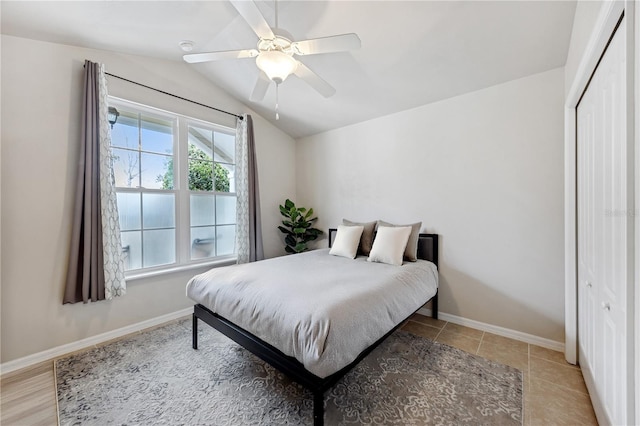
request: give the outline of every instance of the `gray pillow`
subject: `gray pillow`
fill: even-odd
[[[358,249],[358,253],[364,255],[369,256],[373,244],[374,234],[374,230],[375,232],[377,221],[369,222],[354,222],[343,218],[343,225],[350,226],[362,226],[364,227],[362,235],[360,240],[360,244]]]
[[[378,220],[376,228],[377,226],[400,227],[411,226],[412,228],[411,233],[408,240],[404,255],[405,260],[413,262],[417,261],[417,251],[419,235],[422,222],[415,223],[411,224],[402,225],[392,224]]]

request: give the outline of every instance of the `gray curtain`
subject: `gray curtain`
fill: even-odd
[[[259,189],[257,162],[252,118],[251,115],[246,115],[247,127],[248,180],[249,208],[249,242],[250,248],[249,261],[252,262],[264,259],[261,220]]]
[[[63,303],[72,303],[102,300],[125,294],[126,289],[118,220],[116,196],[113,181],[110,146],[110,129],[107,119],[107,92],[104,68],[101,64],[85,61],[84,92],[82,108],[82,130],[79,151],[79,158],[69,259]]]
[[[245,115],[243,119],[238,119],[236,137],[236,166],[237,198],[237,225],[236,234],[238,263],[246,263],[264,259],[261,220],[257,163],[252,119],[251,115]]]

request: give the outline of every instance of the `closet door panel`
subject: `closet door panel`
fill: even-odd
[[[627,424],[628,379],[627,374],[627,334],[626,309],[628,294],[627,258],[628,254],[627,239],[628,231],[626,103],[625,24],[623,20],[606,50],[578,107],[577,115],[578,151],[577,161],[578,201],[578,311],[580,362],[592,395],[606,418],[598,420],[617,424]]]
[[[603,194],[605,215],[603,234],[605,238],[603,262],[603,275],[601,297],[604,330],[603,365],[609,367],[600,379],[604,384],[603,398],[605,407],[612,421],[617,424],[624,423],[626,418],[623,414],[626,410],[626,333],[627,259],[627,192],[626,179],[627,175],[625,81],[625,41],[624,32],[619,29],[612,41],[602,62],[601,85],[603,128],[603,163],[605,190]]]
[[[595,355],[595,293],[597,289],[594,285],[596,278],[596,273],[594,269],[597,245],[595,239],[597,235],[594,216],[595,206],[595,143],[595,105],[593,92],[588,92],[584,96],[580,105],[577,132],[580,141],[577,172],[578,190],[577,222],[578,226],[578,303],[579,319],[578,324],[580,355],[580,360],[581,367],[595,376],[595,367],[594,363]]]

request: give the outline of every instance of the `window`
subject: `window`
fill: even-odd
[[[235,129],[229,128],[113,98],[109,105],[116,107],[120,115],[112,130],[113,163],[125,266],[126,271],[153,270],[205,262],[235,255],[236,208],[235,179]]]
[[[235,238],[236,204],[234,171],[235,151],[235,135],[226,134],[207,127],[188,125],[188,183],[190,194],[190,205],[191,259],[198,259],[233,254],[235,250]]]

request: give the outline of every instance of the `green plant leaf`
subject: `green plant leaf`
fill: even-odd
[[[297,240],[293,234],[290,234],[285,237],[285,243],[290,246],[294,246],[297,244]]]
[[[306,242],[315,240],[323,233],[320,229],[312,228],[314,222],[318,220],[317,216],[312,218],[314,212],[313,208],[296,207],[293,201],[286,199],[284,205],[279,205],[280,214],[286,218],[281,222],[283,226],[278,226],[278,228],[285,236],[285,249],[287,253],[296,253],[309,250]]]
[[[293,234],[293,232],[292,231],[281,226],[278,226],[278,228],[282,233],[289,234]]]
[[[315,240],[318,236],[323,234],[323,232],[317,229],[313,228],[310,229],[309,228],[305,234],[305,238],[311,239]]]

